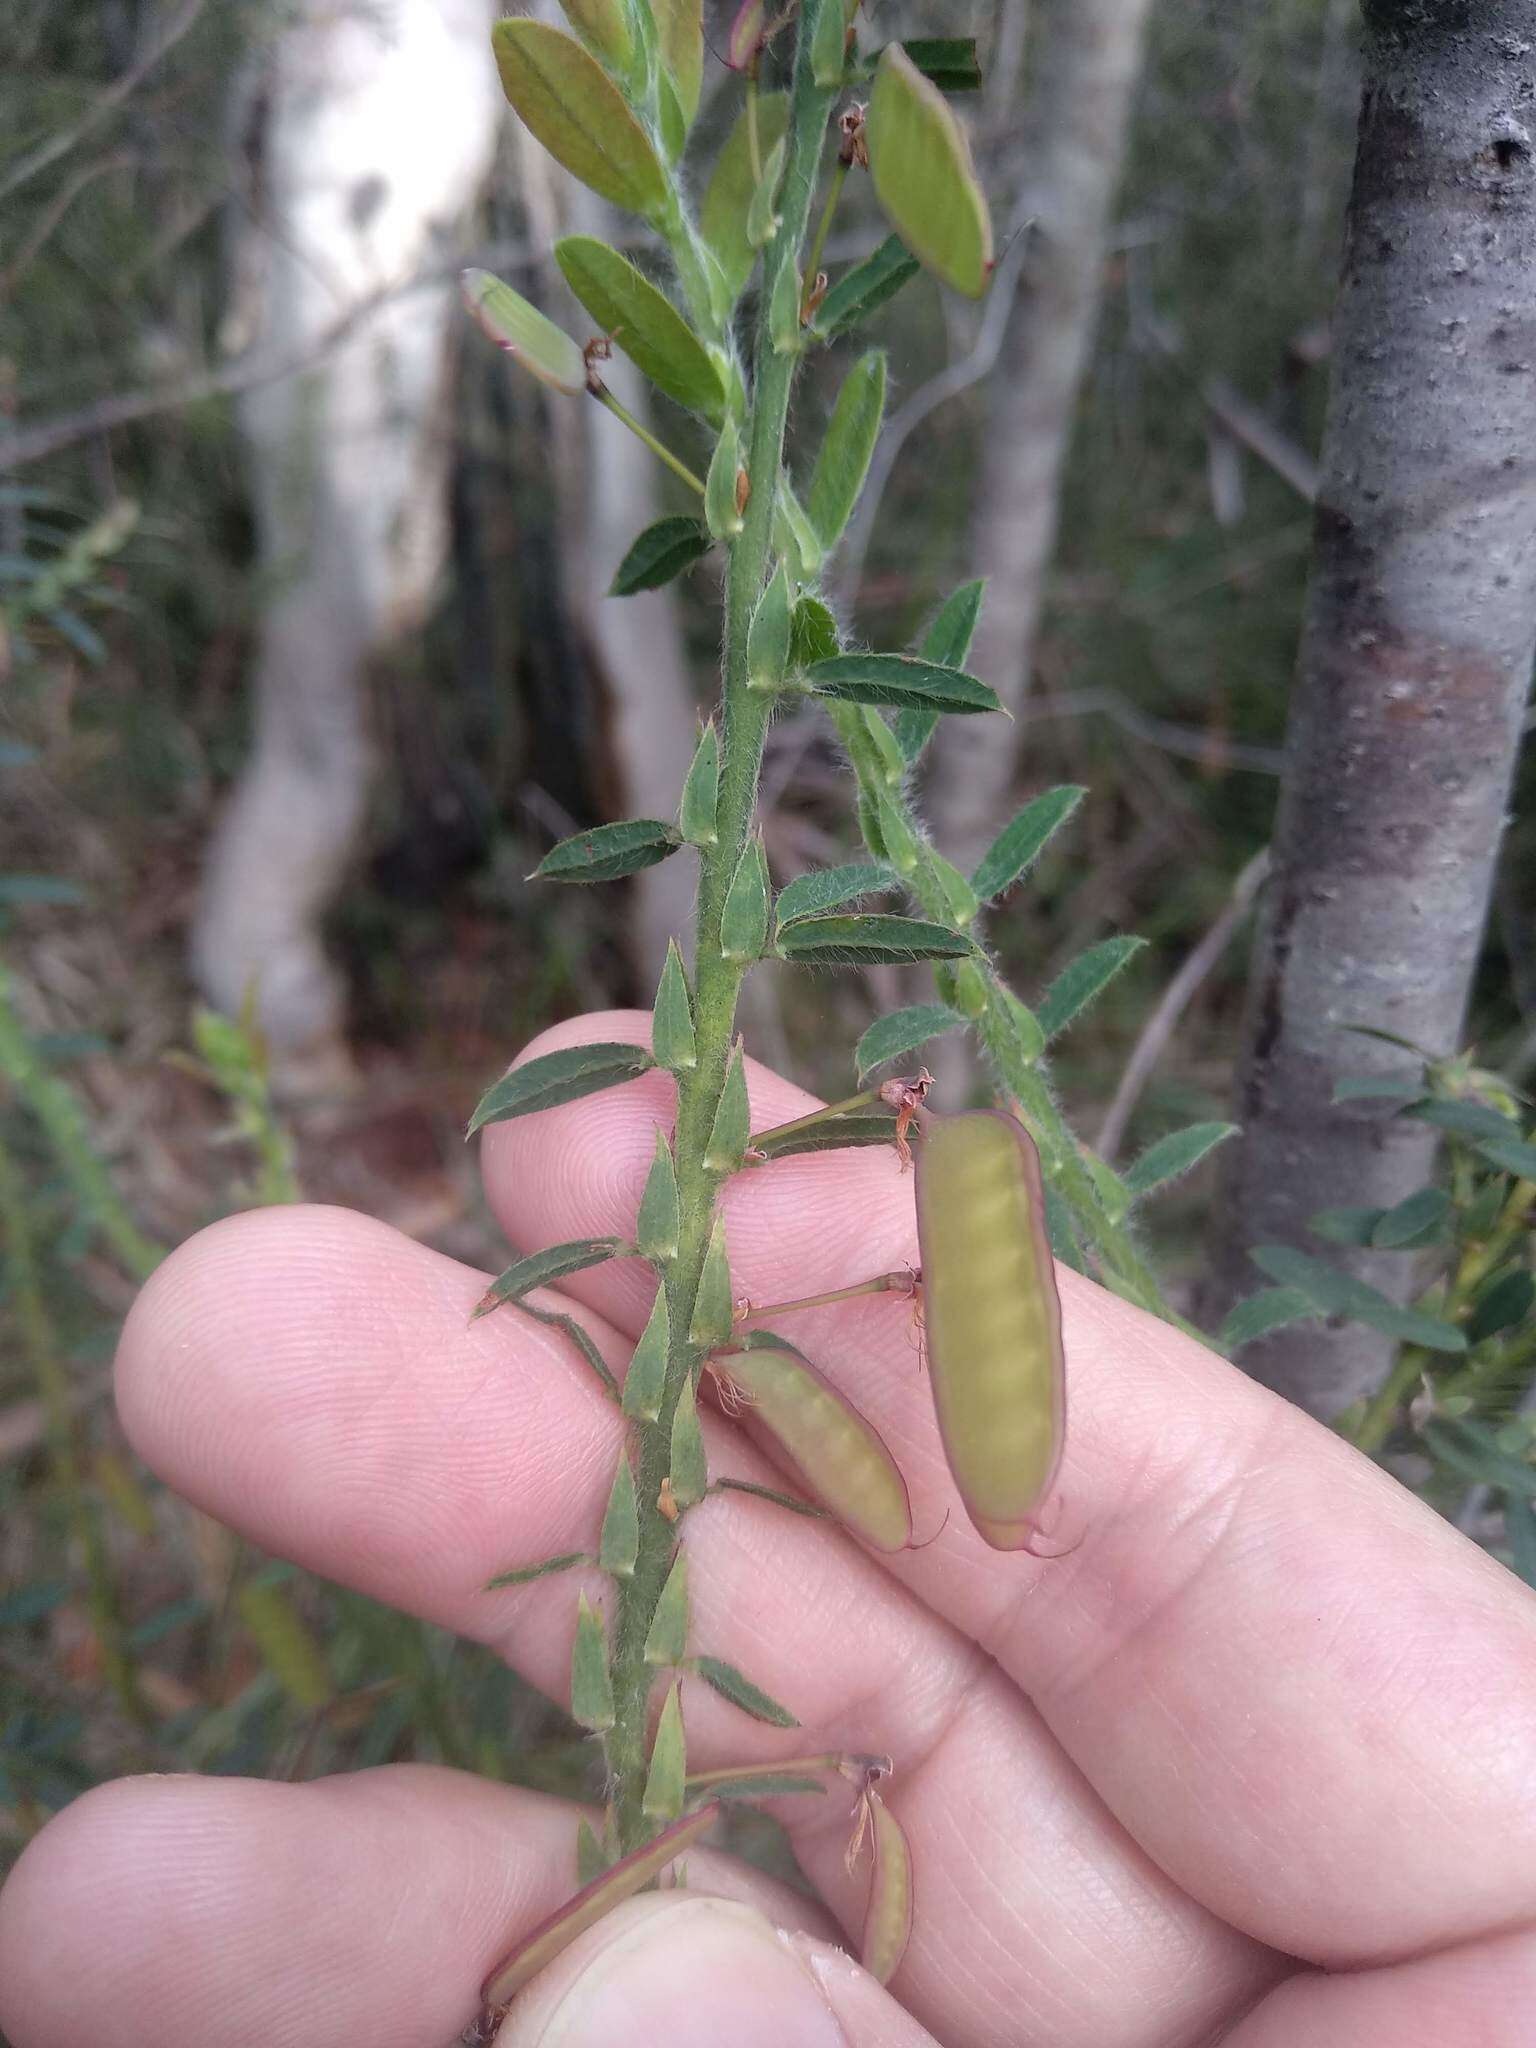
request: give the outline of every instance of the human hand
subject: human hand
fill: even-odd
[[[1070,1420],[1060,1483],[1077,1548],[1050,1562],[987,1549],[956,1505],[903,1299],[881,1294],[796,1317],[795,1338],[880,1427],[907,1475],[923,1549],[875,1559],[838,1531],[736,1493],[709,1498],[687,1522],[695,1634],[799,1714],[796,1734],[761,1728],[699,1686],[685,1692],[694,1767],[845,1747],[894,1757],[887,1797],[912,1842],[918,1910],[908,1955],[887,1994],[830,1946],[861,1921],[865,1877],[846,1872],[847,1799],[800,1797],[777,1806],[831,1917],[725,1857],[690,1851],[687,1891],[639,1898],[579,1941],[514,2007],[504,2047],[843,2048],[1371,2048],[1531,2048],[1536,1987],[1536,1602],[1515,1580],[1342,1442],[1176,1332],[1062,1272]],[[126,1325],[118,1397],[129,1436],[168,1483],[266,1548],[497,1648],[556,1697],[567,1683],[574,1589],[559,1578],[487,1595],[494,1571],[592,1543],[622,1422],[561,1336],[509,1310],[469,1323],[484,1278],[358,1214],[305,1207],[237,1216],[193,1238],[150,1281]],[[0,2023],[15,2048],[442,2047],[472,2016],[486,1970],[574,1887],[574,1822],[559,1801],[433,1769],[390,1767],[306,1786],[187,1778],[124,1780],[79,1799],[29,1847],[0,1901]],[[910,1180],[883,1151],[796,1158],[738,1178],[725,1195],[733,1268],[757,1301],[809,1294],[915,1258]],[[672,1089],[659,1075],[486,1133],[488,1196],[515,1247],[629,1229]],[[566,1292],[617,1367],[648,1307],[649,1273],[634,1260],[576,1274]],[[712,1469],[772,1481],[747,1414],[709,1429]],[[805,1113],[802,1093],[751,1068],[756,1128]],[[647,1018],[629,1014],[562,1025],[538,1046],[645,1035]]]

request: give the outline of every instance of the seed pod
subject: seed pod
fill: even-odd
[[[751,1412],[776,1439],[809,1488],[843,1524],[877,1549],[893,1553],[907,1547],[913,1535],[907,1485],[879,1433],[795,1347],[768,1331],[753,1331],[740,1339],[740,1346],[716,1360],[716,1368],[751,1405]]]
[[[870,1889],[862,1934],[860,1958],[864,1968],[882,1984],[887,1983],[898,1968],[910,1938],[913,1916],[912,1852],[904,1831],[873,1788],[865,1792],[871,1829],[873,1860]]]
[[[1065,1430],[1064,1368],[1059,1303],[1045,1221],[1041,1172],[1034,1144],[1017,1120],[997,1110],[978,1110],[950,1116],[927,1116],[916,1171],[916,1194],[929,1370],[942,1439],[957,1489],[975,1527],[989,1544],[1003,1551],[1027,1547],[1035,1516],[1055,1476]]]

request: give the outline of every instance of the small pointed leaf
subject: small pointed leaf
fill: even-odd
[[[1411,1104],[1403,1114],[1446,1131],[1469,1142],[1517,1142],[1520,1138],[1520,1128],[1513,1120],[1487,1105],[1469,1101],[1432,1099]]]
[[[761,249],[775,234],[778,222],[775,207],[784,169],[787,151],[787,137],[781,135],[765,158],[762,175],[753,191],[748,210],[746,232],[748,242],[754,250]]]
[[[693,1660],[693,1668],[720,1695],[755,1719],[779,1728],[794,1728],[800,1725],[797,1719],[732,1665],[715,1657],[701,1656]]]
[[[941,37],[937,38],[903,38],[903,51],[920,73],[943,92],[960,92],[980,90],[982,79],[975,37]]]
[[[595,1733],[603,1733],[614,1724],[614,1705],[605,1628],[601,1617],[583,1593],[579,1596],[577,1628],[573,1646],[571,1682],[571,1715],[579,1724]]]
[[[600,196],[625,209],[657,222],[666,216],[670,193],[667,175],[651,141],[619,89],[579,41],[562,30],[535,20],[517,17],[500,20],[493,29],[493,44],[504,93],[527,127],[563,166]]]
[[[1278,1329],[1302,1320],[1315,1320],[1323,1313],[1307,1294],[1294,1287],[1279,1286],[1261,1290],[1237,1304],[1224,1321],[1215,1341],[1222,1352],[1229,1353]]]
[[[743,522],[737,503],[737,479],[740,457],[739,433],[734,422],[728,419],[716,443],[706,478],[705,512],[707,527],[716,540],[728,541],[741,531]]]
[[[824,547],[830,550],[841,537],[861,493],[883,419],[886,383],[886,358],[883,350],[866,353],[850,370],[841,387],[813,473],[807,503],[808,514]]]
[[[1064,785],[1045,792],[1024,806],[1004,829],[979,862],[971,880],[979,898],[985,903],[994,900],[1026,874],[1056,831],[1069,819],[1087,793],[1082,786]]]
[[[985,579],[975,579],[954,591],[934,616],[917,650],[919,657],[946,667],[961,668],[966,661],[985,592]],[[908,768],[916,764],[932,735],[937,722],[936,713],[916,710],[899,712],[894,726],[899,750]]]
[[[989,686],[964,672],[901,654],[854,652],[816,662],[805,671],[805,683],[812,694],[833,701],[953,713],[977,713],[1000,710],[999,701]]]
[[[701,87],[703,46],[702,25],[702,0],[649,0],[655,22],[660,57],[673,86],[686,124],[691,124],[698,111]]]
[[[634,1478],[626,1446],[621,1450],[601,1529],[599,1556],[600,1567],[611,1576],[627,1578],[633,1574],[638,1550],[638,1511]]]
[[[1239,1126],[1214,1121],[1196,1124],[1170,1134],[1148,1147],[1124,1173],[1124,1186],[1133,1197],[1140,1197],[1172,1182],[1190,1171],[1216,1147],[1238,1132]]]
[[[563,1572],[578,1566],[590,1565],[594,1560],[585,1553],[568,1553],[548,1559],[534,1565],[512,1569],[497,1575],[488,1581],[484,1590],[489,1591],[531,1582],[542,1577]]]
[[[629,68],[634,56],[634,42],[625,8],[621,0],[560,0],[562,11],[580,38],[612,71],[622,74]]]
[[[600,1042],[568,1047],[521,1064],[492,1086],[483,1096],[472,1117],[467,1134],[471,1136],[485,1125],[533,1113],[636,1079],[656,1064],[649,1052],[630,1044]]]
[[[1307,1228],[1311,1233],[1328,1241],[1360,1248],[1371,1244],[1373,1232],[1387,1211],[1379,1207],[1347,1205],[1329,1208],[1318,1212],[1308,1219]]]
[[[839,634],[835,618],[830,609],[821,599],[804,595],[795,603],[791,624],[790,664],[796,670],[803,670],[820,661],[836,655],[840,650]]]
[[[471,1320],[475,1320],[507,1301],[517,1301],[534,1289],[549,1286],[571,1274],[630,1253],[632,1248],[621,1238],[607,1237],[576,1240],[551,1246],[516,1261],[499,1275],[472,1310]]]
[[[1502,1448],[1495,1430],[1471,1417],[1438,1419],[1427,1423],[1422,1432],[1425,1443],[1435,1456],[1461,1475],[1478,1483],[1501,1488],[1517,1498],[1536,1499],[1536,1466]]]
[[[689,1619],[687,1551],[678,1548],[655,1609],[644,1647],[644,1659],[647,1664],[660,1667],[681,1665],[686,1655]]]
[[[897,886],[895,877],[888,868],[870,863],[852,863],[832,868],[812,870],[791,880],[778,895],[775,914],[780,927],[804,917],[817,915],[871,894],[887,892]]]
[[[992,232],[986,202],[975,173],[965,135],[938,89],[925,79],[898,45],[887,45],[878,63],[866,124],[872,181],[881,207],[912,253],[936,276],[970,298],[982,296],[993,268]]]
[[[1038,1021],[1048,1043],[1088,1007],[1146,942],[1138,937],[1116,936],[1088,948],[1067,965],[1052,983],[1037,1008]]]
[[[659,1414],[663,1396],[670,1343],[670,1319],[665,1289],[659,1288],[649,1317],[633,1352],[624,1380],[621,1405],[625,1414],[638,1421],[653,1422]]]
[[[782,559],[759,599],[749,626],[747,646],[747,672],[749,688],[775,693],[782,686],[790,654],[791,616],[789,582]]]
[[[662,1821],[673,1821],[682,1813],[686,1788],[686,1753],[679,1687],[674,1681],[667,1694],[653,1741],[646,1783],[642,1800],[642,1810],[646,1817]]]
[[[555,258],[573,293],[607,335],[658,388],[684,406],[717,421],[725,405],[725,388],[713,359],[668,298],[619,252],[591,236],[571,235],[554,244]]]
[[[680,1507],[687,1508],[703,1500],[708,1489],[706,1453],[698,1417],[692,1377],[685,1381],[674,1412],[670,1443],[669,1473],[674,1498]]]
[[[767,945],[769,924],[770,882],[761,838],[754,836],[746,845],[721,909],[720,948],[726,958],[740,963],[760,959]]]
[[[734,1323],[734,1305],[724,1219],[718,1212],[714,1220],[695,1301],[689,1334],[690,1342],[707,1351],[730,1338]]]
[[[656,1064],[673,1074],[682,1074],[697,1065],[696,1037],[691,996],[680,953],[674,940],[670,940],[653,1008],[652,1021],[652,1044]]]
[[[1341,1315],[1367,1324],[1393,1337],[1439,1352],[1460,1353],[1467,1349],[1464,1332],[1434,1317],[1393,1303],[1378,1290],[1325,1261],[1285,1246],[1257,1247],[1250,1255],[1263,1272],[1284,1286],[1298,1289],[1325,1315]]]
[[[659,819],[631,819],[595,827],[562,840],[543,858],[531,879],[586,883],[618,879],[661,863],[683,842],[676,828]]]
[[[738,1039],[733,1049],[702,1163],[708,1172],[724,1178],[740,1170],[750,1133],[750,1112],[742,1042]]]
[[[1504,1171],[1526,1180],[1536,1180],[1536,1144],[1518,1139],[1500,1139],[1480,1143],[1476,1149],[1484,1159]]]
[[[659,1265],[671,1262],[677,1256],[680,1233],[680,1200],[672,1153],[664,1132],[658,1127],[656,1134],[656,1151],[639,1207],[636,1228],[636,1244],[640,1255]]]
[[[679,824],[684,840],[691,845],[706,847],[716,845],[718,837],[717,824],[719,749],[714,723],[711,719],[704,727],[684,784],[679,813]]]
[[[1374,1226],[1370,1242],[1375,1248],[1394,1250],[1416,1249],[1441,1240],[1452,1206],[1449,1195],[1436,1187],[1426,1187],[1410,1195],[1383,1214]]]
[[[972,949],[970,939],[945,927],[915,919],[887,915],[833,916],[802,919],[779,934],[777,950],[784,957],[809,966],[876,964],[903,964],[925,958],[952,958],[968,956]]]
[[[721,149],[705,192],[699,222],[701,235],[721,267],[729,300],[733,304],[747,282],[756,260],[756,251],[748,236],[748,216],[757,181],[753,174],[747,113],[743,111]],[[759,148],[763,158],[768,158],[786,129],[788,101],[784,92],[759,94],[757,104]]]
[[[823,90],[838,90],[844,81],[849,30],[845,9],[832,0],[822,6],[817,17],[811,44],[811,69],[815,84]]]
[[[485,333],[546,385],[570,396],[587,390],[587,365],[580,345],[510,287],[485,270],[469,269],[463,273],[462,288],[465,304]]]
[[[889,236],[871,255],[846,273],[828,292],[813,317],[812,330],[820,339],[830,340],[862,324],[893,297],[922,267],[897,235]]]
[[[779,264],[771,289],[769,312],[769,334],[774,353],[782,355],[795,355],[803,345],[801,316],[802,284],[798,269],[791,255],[787,251]]]
[[[615,573],[609,594],[622,597],[665,586],[706,554],[712,543],[708,530],[699,520],[686,515],[668,515],[647,526],[634,541]]]
[[[1536,1299],[1536,1280],[1528,1269],[1518,1268],[1504,1273],[1483,1289],[1476,1298],[1467,1330],[1469,1343],[1476,1344],[1517,1325],[1529,1314]]]
[[[874,1069],[898,1059],[905,1059],[936,1038],[964,1025],[964,1019],[948,1007],[936,1005],[913,1005],[879,1018],[862,1034],[855,1052],[856,1070],[861,1081]]]
[[[773,538],[775,548],[786,558],[799,581],[810,582],[816,579],[821,568],[823,551],[818,537],[787,476],[780,472],[774,511]]]

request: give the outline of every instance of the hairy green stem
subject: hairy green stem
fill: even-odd
[[[819,6],[840,0],[806,0],[801,13],[778,232],[766,247],[755,329],[750,423],[745,456],[747,491],[742,527],[731,542],[727,574],[722,706],[722,749],[715,845],[702,849],[695,957],[696,1064],[679,1082],[675,1153],[680,1212],[679,1250],[663,1276],[672,1332],[665,1391],[659,1417],[639,1430],[636,1482],[639,1513],[639,1548],[632,1576],[618,1583],[611,1660],[615,1721],[604,1743],[622,1850],[629,1853],[658,1830],[642,1810],[647,1764],[648,1707],[654,1673],[644,1660],[645,1640],[676,1549],[677,1525],[660,1506],[669,1469],[672,1420],[684,1386],[699,1368],[700,1356],[688,1335],[714,1215],[718,1183],[703,1162],[726,1074],[744,965],[723,952],[719,927],[724,898],[753,828],[762,755],[772,699],[748,688],[746,636],[770,567],[774,503],[797,356],[775,352],[768,324],[774,284],[784,263],[794,263],[804,240],[834,93],[815,86],[807,53]]]

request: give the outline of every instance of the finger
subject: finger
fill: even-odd
[[[495,1570],[593,1546],[621,1440],[621,1418],[562,1339],[510,1311],[468,1323],[484,1279],[374,1223],[337,1210],[258,1211],[202,1232],[159,1270],[130,1317],[119,1354],[119,1404],[136,1447],[174,1486],[269,1549],[502,1649],[547,1693],[567,1697],[576,1585],[564,1576],[489,1595],[480,1589]],[[974,1649],[835,1531],[738,1495],[717,1495],[686,1522],[695,1646],[726,1658],[791,1707],[803,1729],[778,1732],[751,1721],[691,1678],[683,1688],[689,1755],[695,1768],[846,1748],[892,1753],[902,1769],[891,1800],[913,1839],[924,1905],[897,1992],[947,2042],[1011,2042],[1028,2019],[1063,2047],[1140,2048],[1150,2011],[1209,2026],[1253,1997],[1271,1965],[1177,1890],[1126,1837],[1013,1688]],[[868,1874],[846,1873],[847,1787],[784,1808],[800,1856],[847,1929],[861,1925]],[[712,1468],[767,1474],[726,1425],[710,1430]],[[1084,1970],[1089,1947],[1114,1967]],[[585,1580],[601,1602],[606,1584],[593,1572]]]
[[[1331,2048],[1453,2048],[1528,2048],[1536,2005],[1536,1935],[1529,1929],[1431,1956],[1374,1970],[1336,1976],[1300,1974],[1268,1994],[1254,2012],[1227,2038],[1226,2048],[1296,2048],[1303,2043],[1324,2043]]]
[[[716,2048],[724,2040],[743,2048],[935,2048],[933,2038],[872,1980],[835,1949],[807,1937],[790,1935],[750,1906],[670,1892],[630,1900],[565,1953],[516,2004],[495,2048],[655,2048]]]
[[[575,1814],[565,1803],[436,1768],[394,1766],[302,1785],[191,1777],[123,1779],[77,1799],[30,1844],[0,1896],[0,2029],[15,2048],[139,2048],[326,2048],[339,2039],[390,2048],[446,2043],[475,2016],[484,1975],[575,1887]],[[690,1853],[689,1882],[702,1891],[717,1885],[797,1933],[825,1933],[822,1916],[785,1887],[716,1853]]]
[[[905,1341],[904,1304],[889,1296],[795,1316],[793,1334],[887,1435],[909,1480],[919,1529],[944,1528],[934,1545],[887,1562],[889,1570],[993,1654],[1028,1693],[1085,1773],[1160,1865],[1217,1912],[1274,1946],[1337,1967],[1469,1937],[1536,1912],[1536,1737],[1526,1705],[1536,1656],[1536,1604],[1511,1578],[1368,1462],[1202,1347],[1062,1270],[1069,1395],[1064,1528],[1083,1535],[1073,1555],[1048,1564],[987,1551],[958,1513],[926,1392]],[[818,1292],[916,1257],[910,1181],[882,1151],[797,1158],[738,1175],[724,1197],[734,1282],[757,1303]],[[652,1153],[654,1125],[671,1121],[671,1083],[657,1076],[487,1132],[487,1192],[514,1244],[628,1228]],[[633,1328],[647,1285],[640,1269],[597,1268],[571,1283],[623,1327]],[[755,1129],[805,1113],[811,1098],[748,1062]],[[562,1024],[531,1050],[592,1038],[645,1037],[646,1017],[621,1013]]]

